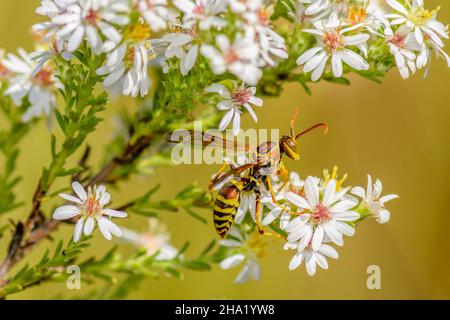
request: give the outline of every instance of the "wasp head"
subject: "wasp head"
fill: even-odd
[[[300,159],[300,155],[295,138],[294,138],[290,136],[282,136],[280,141],[280,145],[282,153],[286,154],[288,157],[296,161]]]

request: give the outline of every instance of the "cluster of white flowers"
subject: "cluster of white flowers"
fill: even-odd
[[[437,20],[437,10],[425,10],[424,0],[407,0],[403,1],[395,0],[354,0],[340,1],[318,0],[298,0],[303,5],[296,7],[297,12],[291,12],[292,16],[301,17],[302,21],[310,21],[314,28],[310,29],[306,28],[302,31],[314,34],[317,38],[317,46],[306,51],[298,58],[297,63],[304,66],[304,72],[312,72],[311,78],[314,82],[321,77],[325,70],[329,59],[332,72],[335,77],[341,77],[343,73],[343,62],[355,70],[368,70],[370,66],[367,60],[370,56],[370,45],[378,39],[384,39],[394,59],[401,76],[406,79],[418,69],[426,67],[425,76],[429,68],[432,52],[444,58],[450,68],[450,58],[443,50],[444,45],[442,38],[448,39],[448,27]]]
[[[325,74],[340,78],[346,71],[370,72],[374,52],[380,53],[380,45],[387,49],[391,64],[395,63],[403,79],[422,68],[428,72],[433,52],[450,66],[450,58],[444,51],[444,39],[448,39],[448,27],[437,20],[438,10],[426,10],[422,0],[293,0],[282,2],[287,12],[282,15],[293,20],[296,32],[273,24],[272,18],[276,2],[268,0],[43,0],[36,12],[47,20],[33,26],[33,32],[40,35],[40,45],[36,52],[27,55],[22,49],[19,57],[9,54],[0,60],[3,70],[2,81],[9,81],[9,87],[6,94],[11,96],[15,104],[22,105],[24,97],[28,98],[30,106],[23,118],[25,122],[42,114],[49,115],[55,106],[57,88],[60,84],[54,76],[55,70],[51,61],[57,54],[69,60],[85,41],[94,55],[106,55],[105,64],[96,71],[104,79],[104,84],[114,95],[145,96],[149,94],[151,83],[150,66],[160,66],[165,73],[180,72],[182,76],[188,76],[193,68],[203,66],[199,61],[203,58],[211,73],[220,81],[224,79],[239,82],[239,92],[250,86],[247,92],[253,96],[265,69],[275,67],[282,61],[292,58],[315,82]],[[232,120],[234,133],[239,132],[241,107],[247,109],[256,121],[256,116],[249,106],[252,98],[246,100],[247,93],[229,103],[219,104],[218,109],[227,111],[219,127],[224,130]],[[314,36],[316,40],[299,55],[289,56],[290,51],[298,52],[295,45],[290,49],[288,41],[295,43],[295,38],[302,35],[297,30]],[[232,88],[228,88],[229,94],[222,90],[223,98],[229,101]],[[260,99],[255,99],[257,107],[263,103]],[[285,30],[283,35],[276,29]]]
[[[344,246],[344,236],[352,237],[355,233],[355,225],[366,217],[373,217],[380,223],[387,223],[390,219],[390,212],[385,208],[385,203],[399,196],[392,194],[382,196],[382,183],[378,180],[373,184],[369,174],[366,189],[359,187],[342,187],[344,179],[337,180],[335,170],[332,175],[324,174],[324,178],[310,177],[302,181],[297,173],[291,171],[289,183],[276,183],[277,195],[275,204],[267,190],[262,203],[267,207],[266,214],[260,218],[263,226],[271,225],[284,231],[286,235],[285,249],[297,250],[289,264],[289,270],[297,269],[304,261],[308,275],[313,276],[316,272],[318,266],[324,269],[328,269],[327,258],[338,259],[338,254],[334,246]],[[261,256],[262,242],[249,241],[240,234],[239,239],[236,230],[231,233],[231,239],[238,238],[239,242],[227,238],[221,244],[225,246],[239,248],[224,260],[221,265],[225,269],[246,260],[252,267],[247,267],[246,277],[240,275],[239,279],[257,278],[248,270],[258,270],[256,251]],[[244,194],[241,200],[241,204],[234,222],[239,225],[243,222],[245,215],[249,212],[255,222],[255,197],[250,194]]]

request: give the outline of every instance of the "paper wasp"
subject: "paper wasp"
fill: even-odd
[[[260,223],[261,205],[262,188],[266,188],[270,193],[273,203],[279,206],[272,183],[272,175],[279,175],[285,185],[289,180],[289,174],[282,161],[284,155],[297,161],[301,158],[297,143],[298,138],[317,128],[323,127],[326,134],[328,128],[325,123],[319,123],[297,134],[293,131],[298,112],[297,108],[292,115],[290,125],[290,134],[282,136],[278,141],[266,141],[255,148],[248,144],[240,144],[235,141],[230,141],[208,133],[190,130],[185,132],[190,136],[192,142],[198,141],[203,146],[209,146],[213,145],[219,148],[233,147],[242,150],[247,153],[253,153],[253,160],[243,165],[237,166],[227,163],[223,165],[209,183],[209,191],[218,190],[218,194],[214,203],[213,216],[215,229],[222,239],[226,236],[234,220],[237,210],[240,205],[241,196],[243,192],[254,192],[256,200],[255,211],[255,218],[258,230],[261,234],[265,233]],[[174,143],[181,143],[180,136],[176,131],[167,135],[167,141]],[[229,164],[231,170],[225,171]]]

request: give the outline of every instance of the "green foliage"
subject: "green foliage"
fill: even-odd
[[[4,124],[0,130],[0,152],[3,158],[2,162],[4,163],[2,170],[0,172],[0,214],[8,212],[20,206],[22,203],[17,201],[14,189],[21,179],[21,177],[14,174],[17,160],[20,151],[19,144],[22,139],[28,132],[32,124],[22,122],[21,119],[27,101],[23,107],[17,107],[13,105],[11,99],[8,97],[4,96],[4,86],[0,91],[0,107],[4,120]]]
[[[84,237],[77,243],[69,242],[67,246],[63,249],[63,243],[62,239],[58,242],[57,246],[52,255],[50,255],[50,250],[47,249],[38,263],[33,266],[26,265],[21,269],[11,278],[7,280],[5,285],[0,288],[0,299],[6,296],[23,290],[29,287],[45,281],[51,281],[62,280],[65,273],[65,267],[74,263],[83,250],[89,246],[89,241],[92,237]]]
[[[107,102],[107,94],[104,92],[96,96],[93,91],[100,79],[96,74],[97,68],[101,66],[104,58],[92,56],[87,49],[84,51],[77,51],[76,55],[80,63],[76,63],[59,58],[57,60],[57,74],[64,88],[60,91],[65,103],[63,111],[55,110],[56,117],[59,127],[65,136],[59,151],[56,150],[56,138],[52,135],[51,141],[52,161],[48,168],[44,168],[40,183],[41,189],[45,193],[53,182],[56,177],[72,175],[79,172],[84,168],[77,167],[65,168],[65,164],[68,157],[75,153],[85,140],[89,133],[93,132],[101,119],[97,114],[105,109],[104,107]]]

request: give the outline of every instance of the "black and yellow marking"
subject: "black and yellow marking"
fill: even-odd
[[[240,204],[240,195],[243,188],[243,182],[239,179],[237,180],[232,180],[226,184],[220,189],[215,201],[213,213],[214,225],[217,232],[223,240],[226,236],[231,226],[234,221],[235,216]]]

